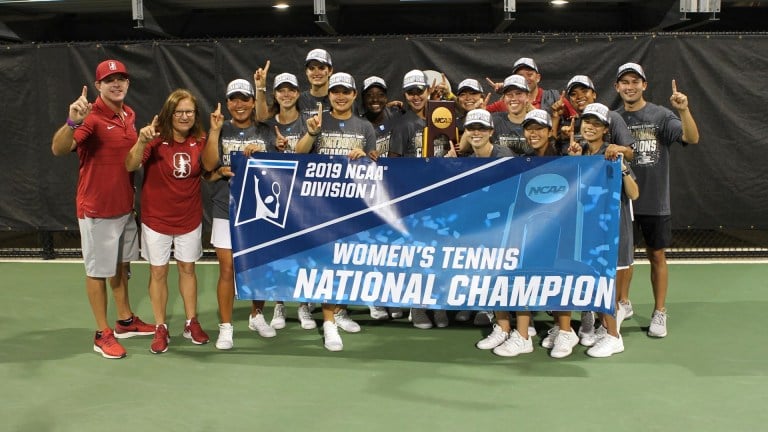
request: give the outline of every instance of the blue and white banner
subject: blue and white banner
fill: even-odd
[[[368,160],[350,161],[344,156],[261,154],[248,159],[241,157],[234,161],[236,175],[231,180],[230,219],[238,299],[276,300],[468,310],[590,310],[612,312],[614,308],[621,178],[620,162],[605,161],[601,156],[519,158],[383,158],[376,162]]]

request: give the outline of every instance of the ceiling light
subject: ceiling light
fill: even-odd
[[[567,0],[551,0],[550,3],[551,4],[554,6],[561,6],[569,3],[569,1]]]
[[[289,5],[285,3],[278,3],[273,6],[273,8],[281,10],[288,9],[289,7]]]

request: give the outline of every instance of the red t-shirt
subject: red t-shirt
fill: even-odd
[[[144,180],[141,193],[141,221],[153,230],[166,235],[180,235],[193,231],[202,221],[201,175],[203,171],[201,161],[201,157],[206,141],[205,137],[198,139],[190,135],[183,143],[165,140],[160,137],[154,139],[146,146],[142,160],[144,168]]]
[[[123,215],[132,211],[134,198],[133,175],[125,170],[125,160],[128,153],[137,140],[137,133],[135,127],[135,114],[129,106],[123,105],[121,114],[114,113],[99,96],[94,103],[91,113],[85,118],[81,126],[76,129],[73,135],[77,145],[76,149],[79,159],[79,176],[76,201],[77,218],[105,218]]]

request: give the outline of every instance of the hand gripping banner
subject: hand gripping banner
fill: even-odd
[[[609,162],[598,156],[482,158],[381,158],[377,163],[367,159],[352,161],[340,156],[261,154],[250,158],[238,157],[234,162],[236,175],[231,180],[230,216],[237,295],[239,299],[275,300],[465,310],[592,310],[613,313],[614,308],[621,178],[620,162]]]

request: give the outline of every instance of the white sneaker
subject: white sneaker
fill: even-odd
[[[261,337],[267,338],[276,337],[276,330],[268,325],[264,317],[263,313],[259,313],[255,316],[249,314],[249,328],[250,330],[258,332]]]
[[[533,352],[533,347],[532,338],[524,339],[515,329],[506,341],[492,350],[494,354],[505,357],[513,357],[522,354]]]
[[[397,307],[392,307],[394,308],[388,308],[388,311],[392,319],[399,319],[403,317],[403,312],[401,308]]]
[[[275,329],[283,329],[286,325],[285,308],[284,304],[276,303],[274,308],[273,315],[272,319],[270,323],[270,326]]]
[[[343,343],[335,323],[331,321],[325,321],[323,324],[324,342],[324,346],[327,350],[332,351],[339,351],[343,350]]]
[[[316,328],[316,323],[311,314],[308,304],[300,304],[297,311],[300,324],[303,329],[310,330]]]
[[[369,306],[370,314],[371,318],[375,319],[376,320],[387,320],[389,317],[389,315],[386,307],[376,306]]]
[[[219,326],[219,334],[215,346],[217,349],[224,350],[228,350],[233,348],[233,326],[229,323],[220,323]]]
[[[580,338],[586,335],[593,335],[595,330],[595,314],[590,311],[581,311],[581,323],[578,331],[578,335]]]
[[[411,308],[411,320],[414,327],[421,329],[430,329],[433,325],[426,312],[426,309],[416,308]]]
[[[586,334],[580,338],[580,345],[587,347],[591,347],[598,343],[600,339],[607,335],[607,329],[603,326],[599,326],[594,332],[590,334]]]
[[[334,318],[336,326],[349,333],[357,333],[361,331],[361,328],[358,323],[353,320],[349,317],[346,309],[341,309],[340,311],[334,314]]]
[[[560,329],[558,325],[555,325],[548,331],[547,336],[543,339],[541,343],[542,347],[546,349],[550,349],[554,347],[554,344]]]
[[[441,328],[448,327],[449,321],[446,310],[434,310],[433,315],[434,320],[436,327]]]
[[[501,327],[495,324],[491,333],[485,338],[476,343],[476,346],[478,349],[485,350],[493,349],[502,344],[509,338],[509,333],[503,331]]]
[[[570,332],[560,330],[557,335],[554,345],[549,355],[554,358],[564,358],[568,356],[572,353],[573,349],[579,342],[579,338],[572,328]]]
[[[454,318],[456,322],[466,322],[470,320],[471,316],[471,311],[467,310],[462,310],[458,312],[457,312]]]
[[[667,336],[667,327],[666,323],[667,319],[667,315],[666,310],[662,311],[656,310],[653,313],[648,331],[648,336],[660,338]]]
[[[607,334],[602,338],[592,347],[586,351],[588,356],[599,358],[609,357],[614,354],[623,352],[624,350],[623,340],[621,336],[617,337]]]
[[[492,320],[493,313],[485,311],[478,311],[475,316],[473,321],[473,325],[478,326],[487,326],[491,324]]]
[[[634,313],[631,301],[627,300],[625,304],[625,302],[619,302],[619,307],[624,313],[624,320],[628,319],[633,316]]]

